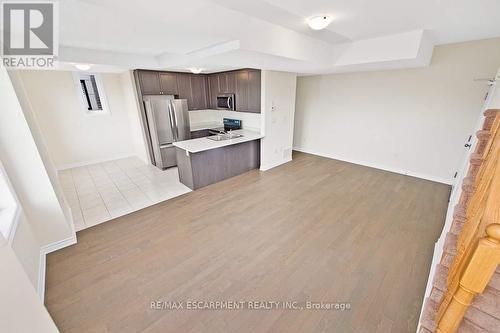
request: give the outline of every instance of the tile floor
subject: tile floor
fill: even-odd
[[[179,182],[177,168],[172,168],[162,171],[152,165],[148,165],[135,156],[71,169],[61,170],[58,175],[66,198],[71,208],[76,230],[78,231],[115,218],[191,191],[190,189]]]

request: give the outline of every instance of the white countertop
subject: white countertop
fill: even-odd
[[[211,140],[206,137],[188,140],[176,142],[173,143],[173,145],[179,148],[187,151],[191,153],[195,153],[208,150],[222,147],[245,142],[260,139],[263,137],[259,132],[248,130],[243,129],[232,131],[235,133],[242,134],[243,136],[238,138],[227,140],[219,141],[215,141]]]

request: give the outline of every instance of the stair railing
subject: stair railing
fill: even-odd
[[[452,333],[456,331],[475,295],[484,291],[500,262],[500,162],[499,158],[500,152],[500,113],[497,113],[490,131],[490,138],[482,149],[483,162],[476,177],[474,184],[474,191],[467,207],[466,219],[457,244],[457,253],[450,268],[447,281],[447,289],[437,315],[437,333]]]

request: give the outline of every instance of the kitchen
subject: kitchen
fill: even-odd
[[[139,70],[134,71],[138,97],[141,108],[141,118],[151,163],[161,169],[178,166],[179,181],[193,190],[260,167],[261,111],[261,71],[256,69],[242,69],[209,74]]]
[[[296,79],[296,74],[266,70],[246,69],[233,70],[228,64],[224,72],[189,73],[187,68],[176,68],[169,71],[136,69],[114,72],[92,67],[72,66],[65,69],[50,71],[24,71],[19,74],[19,80],[25,87],[29,101],[47,146],[48,153],[55,166],[64,197],[68,204],[77,232],[182,195],[202,187],[251,170],[264,171],[291,160]],[[149,122],[146,105],[158,107],[159,112],[150,110]],[[174,113],[170,118],[169,105]]]

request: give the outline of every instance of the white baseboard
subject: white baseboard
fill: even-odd
[[[70,237],[41,247],[40,251],[39,268],[39,273],[37,291],[42,303],[44,303],[45,289],[46,264],[46,255],[50,253],[71,245],[76,244],[77,242],[76,234]]]
[[[119,159],[134,157],[135,157],[139,158],[142,162],[143,159],[133,154],[125,154],[121,155],[116,155],[112,157],[108,158],[98,159],[80,162],[65,164],[61,165],[57,165],[56,168],[59,171],[67,169],[75,168],[89,165],[94,164],[107,162]]]
[[[407,170],[403,170],[390,167],[374,163],[364,161],[354,160],[332,154],[315,151],[310,149],[306,149],[298,147],[294,147],[293,150],[320,156],[342,161],[355,164],[369,167],[382,170],[400,174],[414,177],[435,182],[451,185],[453,184],[453,179],[446,179],[438,177],[423,174]]]
[[[262,171],[266,171],[273,168],[278,166],[289,162],[293,160],[292,159],[291,157],[284,160],[279,161],[268,164],[261,164],[260,169]]]

